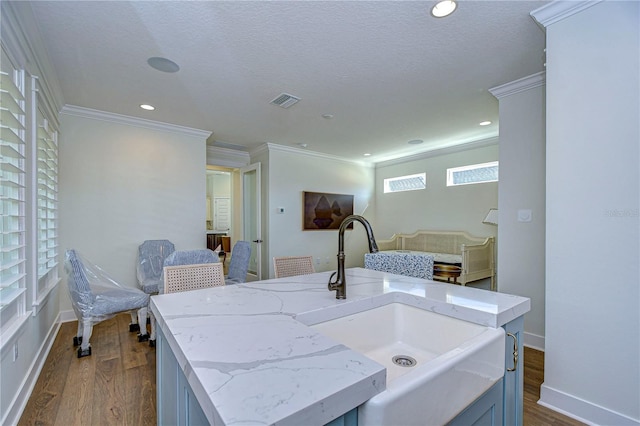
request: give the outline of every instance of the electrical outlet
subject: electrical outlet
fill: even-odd
[[[13,359],[14,363],[18,358],[18,353],[19,355],[18,349],[18,345],[17,343],[14,344]]]
[[[320,265],[320,258],[318,257],[316,257],[316,265]]]
[[[330,263],[330,258],[327,256],[325,260],[325,263],[328,264]]]

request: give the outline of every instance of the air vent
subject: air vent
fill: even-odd
[[[286,93],[282,93],[277,97],[270,102],[272,104],[279,106],[283,108],[288,108],[300,101],[300,98],[297,97]]]

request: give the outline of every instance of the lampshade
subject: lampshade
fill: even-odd
[[[490,209],[483,221],[484,224],[498,225],[498,210],[496,209]]]

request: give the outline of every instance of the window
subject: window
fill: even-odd
[[[447,169],[447,186],[453,186],[491,182],[498,182],[498,177],[499,165],[497,161],[496,162],[492,162],[453,168]]]
[[[384,179],[384,193],[407,191],[426,189],[426,173],[421,173],[410,175],[392,178],[388,178]]]
[[[25,316],[26,268],[26,169],[27,165],[26,154],[26,124],[25,73],[13,66],[3,48],[2,50],[0,77],[0,150],[0,218],[1,252],[0,273],[0,335],[12,327],[17,319]]]
[[[2,44],[1,49],[0,90],[0,266],[0,342],[6,342],[26,321],[33,308],[36,315],[51,290],[59,283],[57,263],[58,259],[58,137],[56,115],[44,97],[37,78],[17,67]]]
[[[36,139],[37,155],[37,202],[36,223],[37,245],[37,290],[34,294],[34,304],[38,304],[43,293],[57,283],[58,279],[57,270],[58,240],[57,230],[58,196],[58,157],[57,132],[45,117],[45,113],[38,108],[36,115],[37,125]]]

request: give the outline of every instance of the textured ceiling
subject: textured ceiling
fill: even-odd
[[[372,154],[368,161],[379,161],[422,151],[497,136],[498,104],[487,89],[544,70],[544,34],[528,13],[546,3],[541,1],[460,1],[457,11],[448,18],[435,19],[428,13],[434,2],[384,1],[80,1],[36,1],[31,4],[44,41],[62,88],[66,104],[212,131],[210,142],[253,148],[265,142],[295,147],[307,143],[306,149],[361,161],[365,152]],[[182,67],[174,75],[149,68],[147,59],[154,56],[167,57]],[[301,97],[301,101],[287,110],[268,103],[282,92]],[[138,108],[141,103],[153,104],[157,110],[150,112]],[[415,138],[426,141],[420,145],[406,144]],[[494,121],[489,127],[477,126],[483,120]],[[334,119],[324,119],[322,114],[332,114]]]

